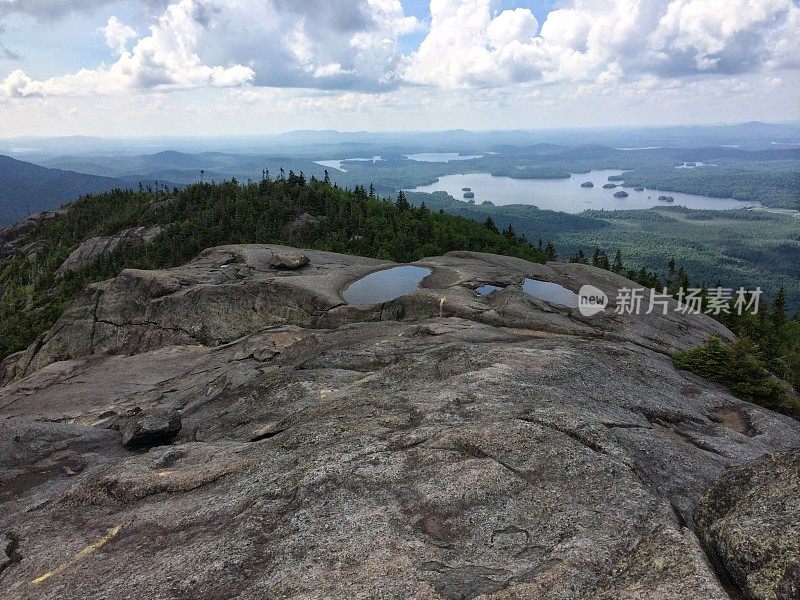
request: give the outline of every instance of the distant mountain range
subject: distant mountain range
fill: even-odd
[[[40,163],[44,160],[67,156],[123,156],[152,155],[165,150],[188,153],[221,152],[233,154],[304,156],[323,154],[333,146],[356,148],[361,146],[414,147],[431,151],[443,148],[470,150],[477,148],[485,150],[504,145],[527,146],[543,143],[566,145],[599,144],[614,147],[656,146],[687,147],[734,145],[746,149],[765,149],[774,144],[796,146],[800,139],[800,123],[751,123],[662,127],[613,127],[480,131],[457,130],[441,131],[372,132],[362,131],[341,132],[334,130],[298,130],[284,133],[203,137],[101,138],[81,136],[0,138],[0,153]]]
[[[160,173],[150,177],[140,177],[135,174],[116,177],[106,176],[56,168],[50,168],[0,155],[0,228],[15,223],[31,214],[55,210],[66,204],[86,195],[106,192],[117,188],[130,189],[138,187],[140,183],[145,186],[152,185],[155,181],[173,188],[172,179],[166,176],[159,179]]]
[[[18,221],[30,214],[55,209],[86,194],[101,193],[117,188],[130,186],[119,179],[98,176],[57,169],[46,168],[30,163],[17,160],[7,156],[0,155],[0,226],[8,225]]]

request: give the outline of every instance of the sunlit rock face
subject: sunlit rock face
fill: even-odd
[[[736,399],[722,388],[674,368],[671,354],[728,331],[706,317],[614,314],[615,291],[635,283],[586,265],[532,264],[518,259],[473,253],[455,253],[414,263],[430,273],[406,294],[375,304],[349,304],[343,292],[365,276],[397,266],[383,261],[274,246],[231,246],[207,250],[186,266],[164,271],[124,271],[118,278],[89,287],[51,331],[6,367],[6,385],[0,389],[0,525],[7,549],[0,557],[0,598],[384,598],[723,599],[746,588],[723,565],[748,564],[738,553],[737,530],[713,529],[730,515],[714,499],[724,477],[770,453],[800,447],[800,423]],[[613,300],[607,312],[584,318],[576,308],[532,296],[523,289],[526,279],[550,283],[575,292],[591,284]],[[170,415],[158,445],[124,447],[123,437],[150,415]],[[779,521],[759,535],[774,537],[797,526],[795,513],[775,511]],[[770,469],[770,486],[794,485],[790,468]],[[732,553],[722,565],[714,549],[722,545]],[[782,581],[758,589],[790,589]]]

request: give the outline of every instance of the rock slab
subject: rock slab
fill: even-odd
[[[700,501],[696,518],[702,539],[736,587],[754,600],[795,600],[800,597],[800,451],[771,454],[752,464],[729,471],[716,480]]]
[[[130,417],[122,428],[122,444],[129,448],[150,447],[170,444],[177,436],[182,429],[181,414],[176,410],[163,410],[155,409],[142,412]]]

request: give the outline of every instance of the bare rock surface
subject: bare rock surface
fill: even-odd
[[[61,211],[54,212],[45,212],[34,214],[15,224],[4,228],[0,228],[0,262],[7,260],[13,257],[16,251],[20,251],[27,255],[34,254],[41,246],[35,243],[27,244],[23,243],[27,235],[37,227],[54,219]]]
[[[418,293],[370,307],[348,306],[340,294],[349,283],[373,271],[392,265],[385,261],[313,251],[303,253],[283,246],[243,245],[208,249],[186,266],[160,271],[125,270],[118,278],[89,286],[56,324],[21,356],[13,368],[6,365],[6,380],[22,377],[57,361],[102,353],[133,354],[172,345],[195,344],[211,345],[231,342],[268,325],[290,325],[330,328],[353,322],[389,320],[420,321],[437,316],[454,316],[499,327],[616,339],[667,353],[697,345],[713,334],[726,338],[732,334],[707,316],[691,318],[670,310],[669,314],[616,315],[614,301],[618,289],[636,285],[618,275],[585,265],[565,264],[536,265],[516,258],[461,252],[416,262],[433,270]],[[575,309],[553,305],[529,296],[519,287],[526,277],[556,283],[576,292],[587,283],[607,292],[613,303],[605,314],[590,318],[584,317]],[[502,283],[504,291],[481,299],[473,290],[483,283]]]
[[[149,227],[137,227],[124,230],[110,236],[100,236],[92,238],[84,242],[70,254],[61,266],[57,269],[56,274],[62,274],[69,271],[74,271],[92,263],[102,256],[108,255],[119,247],[127,245],[138,245],[150,243],[163,230],[160,226],[154,225]]]
[[[181,430],[182,424],[180,412],[174,409],[162,410],[156,408],[138,413],[126,420],[122,428],[122,444],[130,448],[162,446],[170,444],[177,436]]]
[[[703,541],[737,587],[745,591],[747,597],[757,600],[793,600],[800,597],[800,451],[771,454],[752,464],[727,472],[717,479],[702,498],[698,508],[697,520]]]
[[[88,598],[348,598],[621,600],[723,600],[749,589],[729,576],[709,549],[708,532],[731,511],[704,513],[702,495],[717,478],[769,455],[800,448],[800,422],[736,399],[722,388],[674,368],[670,353],[726,331],[710,319],[672,314],[580,316],[576,311],[529,297],[519,286],[527,276],[578,289],[587,282],[609,293],[631,281],[581,265],[539,265],[483,254],[457,253],[418,262],[433,270],[418,292],[377,306],[349,307],[340,296],[350,282],[391,263],[305,250],[310,263],[296,270],[273,268],[273,255],[300,252],[276,246],[233,246],[208,250],[188,265],[167,271],[130,271],[89,289],[49,333],[15,361],[13,380],[0,389],[0,526],[9,546],[0,577],[0,599]],[[123,446],[119,426],[137,414],[179,412],[182,426],[172,444],[135,452]],[[764,544],[797,526],[797,515],[785,509],[766,532]],[[501,292],[482,298],[473,289],[488,282],[507,287]],[[787,468],[761,477],[775,487],[791,477]]]

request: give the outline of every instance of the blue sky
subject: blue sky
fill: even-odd
[[[800,119],[800,8],[795,0],[402,0],[143,0],[63,2],[59,0],[0,0],[0,134],[102,134],[226,132],[235,133],[268,132],[298,128],[403,129],[621,125]]]

